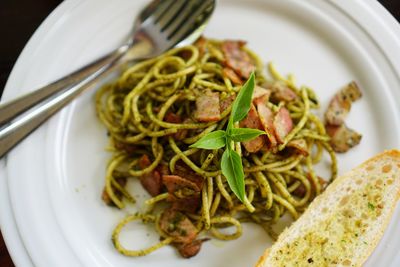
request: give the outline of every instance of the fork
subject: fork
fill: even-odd
[[[215,0],[154,0],[140,12],[135,20],[130,39],[120,47],[97,60],[58,80],[21,97],[4,104],[0,105],[0,158],[45,121],[86,89],[93,86],[98,80],[113,71],[124,62],[132,62],[146,59],[157,56],[176,45],[185,45],[197,39],[203,31],[215,7]]]

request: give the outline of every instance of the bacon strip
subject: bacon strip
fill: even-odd
[[[169,112],[165,115],[164,120],[165,121],[171,123],[181,123],[182,121],[182,120],[180,116],[172,112]]]
[[[190,169],[182,165],[177,164],[173,175],[163,175],[162,178],[163,183],[166,187],[169,194],[167,201],[172,203],[171,208],[174,210],[195,213],[201,205],[200,193],[204,183],[204,178],[199,175],[195,173]]]
[[[351,108],[352,103],[360,98],[362,94],[357,84],[353,81],[343,88],[337,93],[335,95],[331,101],[325,114],[325,118],[327,123],[331,125],[335,125],[338,126],[344,123],[344,121]]]
[[[308,156],[309,154],[307,144],[305,140],[303,139],[294,139],[287,143],[286,147],[291,149],[295,151],[295,152],[304,156]]]
[[[196,238],[197,234],[197,230],[189,218],[182,213],[171,209],[166,209],[162,214],[160,220],[160,227],[165,233],[174,238],[174,242],[186,244],[190,243]]]
[[[240,123],[240,127],[246,128],[261,129],[262,129],[262,125],[260,119],[256,110],[253,104],[252,104],[249,111],[247,115]],[[259,136],[251,140],[243,142],[242,143],[246,150],[250,153],[254,153],[258,151],[263,147],[265,146],[265,137],[263,136]]]
[[[192,182],[197,186],[200,191],[203,187],[204,183],[204,178],[196,173],[191,169],[185,165],[177,164],[176,163],[175,169],[173,174],[184,178]]]
[[[270,95],[270,90],[260,87],[256,87],[253,97],[253,101],[257,108],[257,109],[252,105],[246,118],[240,122],[240,126],[243,127],[257,129],[262,129],[266,132],[266,136],[260,136],[250,141],[242,142],[248,152],[253,153],[258,151],[265,146],[267,139],[269,144],[269,149],[274,149],[278,143],[283,143],[286,136],[293,128],[293,123],[289,111],[282,106],[275,115],[266,104]]]
[[[209,240],[208,238],[203,238],[205,239],[197,239],[190,243],[181,244],[177,244],[176,246],[180,254],[183,258],[189,258],[194,256],[197,255],[201,248],[202,243]]]
[[[111,206],[115,206],[114,202],[111,199],[111,198],[104,187],[101,198],[106,205]],[[127,179],[125,178],[115,178],[116,182],[122,187],[125,187],[127,183]],[[115,190],[115,188],[112,184],[112,187],[116,196],[119,200],[121,200],[123,196],[121,192],[117,190]]]
[[[176,197],[173,195],[169,195],[167,199],[167,201],[172,203],[171,209],[184,212],[194,213],[199,209],[201,204],[201,200],[200,193],[195,193],[193,195],[181,198]]]
[[[255,70],[255,64],[251,58],[242,48],[246,43],[242,41],[229,41],[231,40],[222,42],[221,48],[225,56],[225,60],[224,64],[228,67],[235,71],[239,76],[245,79],[248,79],[251,73],[251,72]]]
[[[270,90],[264,88],[259,86],[255,86],[254,91],[252,96],[252,100],[253,104],[257,106],[259,104],[261,104],[266,105],[269,99],[271,92]]]
[[[205,37],[201,36],[201,37],[197,39],[197,40],[194,44],[199,50],[200,56],[203,56],[207,50],[207,44],[208,40]]]
[[[186,119],[182,121],[182,118],[178,115],[172,112],[169,112],[165,115],[164,120],[165,121],[171,123],[186,123],[191,119]],[[187,137],[188,131],[187,129],[182,129],[180,130],[179,130],[173,135],[175,140],[182,140]]]
[[[274,102],[278,102],[283,101],[288,102],[293,101],[299,98],[297,94],[284,83],[280,81],[276,81],[278,82],[271,83],[264,86],[272,91],[271,97]]]
[[[242,85],[243,83],[242,79],[241,78],[233,69],[226,67],[224,67],[222,71],[223,76],[227,78],[231,81],[236,85]]]
[[[205,93],[199,96],[196,100],[196,105],[195,118],[197,121],[204,122],[209,122],[218,121],[221,119],[220,114],[219,93],[217,92],[206,91]]]
[[[160,172],[157,168],[150,173],[144,174],[140,177],[140,181],[142,185],[151,196],[155,196],[159,195],[162,191],[162,185],[161,174]],[[143,155],[140,159],[139,162],[139,166],[141,169],[145,169],[147,167],[151,165],[151,161],[147,155]]]
[[[275,136],[275,132],[273,123],[274,117],[273,113],[270,108],[268,108],[265,104],[259,103],[257,105],[257,109],[260,120],[264,130],[265,130],[267,138],[269,142],[269,147],[272,148],[276,147],[277,143],[276,137]]]
[[[137,146],[130,144],[125,143],[115,140],[114,141],[114,147],[118,150],[122,150],[126,152],[127,154],[131,154],[134,153],[137,148]]]
[[[342,125],[338,126],[330,125],[326,125],[325,127],[327,131],[327,133],[331,138],[330,143],[334,151],[339,153],[343,153],[347,151],[351,148],[359,144],[362,138],[362,135],[353,130],[349,128],[343,123]]]
[[[279,143],[283,143],[284,142],[284,138],[288,135],[293,128],[293,123],[289,112],[285,107],[281,107],[275,115],[273,122],[275,133],[276,138]]]
[[[236,96],[234,95],[230,95],[226,97],[220,101],[220,113],[221,113],[231,106]]]
[[[187,189],[187,191],[191,190],[191,194],[192,194],[196,192],[200,192],[200,188],[193,182],[188,179],[183,178],[177,175],[163,175],[162,178],[163,183],[166,187],[169,193],[173,194],[182,189]]]

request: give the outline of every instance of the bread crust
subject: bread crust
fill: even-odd
[[[397,167],[400,168],[400,150],[387,150],[373,157],[359,165],[359,166],[337,178],[331,185],[329,185],[325,192],[319,196],[313,201],[303,216],[307,216],[307,211],[309,209],[315,208],[321,205],[325,200],[330,193],[335,193],[336,188],[347,180],[352,178],[352,171],[356,169],[359,171],[367,171],[367,166],[382,161],[382,158],[390,158],[397,162]],[[355,262],[355,264],[362,266],[375,249],[382,237],[386,228],[388,225],[395,209],[396,205],[400,198],[400,187],[398,187],[396,196],[391,203],[384,203],[390,205],[389,209],[388,214],[384,219],[377,230],[378,234],[374,236],[374,238],[368,241],[368,246],[360,256],[361,262]],[[296,222],[295,222],[279,236],[278,241],[271,247],[265,250],[264,254],[261,256],[255,266],[258,267],[269,266],[265,265],[269,259],[271,248],[278,245],[280,242],[284,242],[285,237],[289,235],[288,233],[290,228],[296,227]],[[395,179],[400,179],[400,176],[396,176]]]
[[[270,248],[269,248],[265,250],[263,255],[260,257],[255,266],[256,267],[262,267],[264,263],[267,259],[269,254]]]
[[[395,200],[391,203],[390,208],[389,216],[386,217],[384,221],[379,230],[379,233],[374,240],[372,240],[373,244],[370,246],[365,254],[362,262],[360,262],[360,265],[363,265],[367,260],[373,252],[376,247],[379,243],[384,234],[385,230],[390,222],[397,204],[400,198],[400,190],[398,190]],[[388,150],[390,151],[386,151],[371,159],[370,158],[371,163],[379,160],[379,156],[385,156],[385,155],[389,156],[393,158],[397,158],[400,163],[400,151],[398,150]],[[400,177],[397,177],[397,179],[400,179]]]

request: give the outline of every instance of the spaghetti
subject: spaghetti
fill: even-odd
[[[183,218],[195,226],[195,236],[209,234],[216,239],[229,240],[238,238],[242,233],[242,222],[253,222],[260,225],[274,237],[271,227],[287,212],[296,220],[316,195],[320,194],[324,186],[314,169],[315,165],[323,159],[323,151],[331,157],[331,180],[335,178],[337,172],[336,159],[323,124],[311,110],[320,107],[315,94],[309,87],[296,87],[293,75],[285,77],[278,73],[273,64],[269,64],[270,79],[262,74],[262,64],[257,55],[244,46],[240,48],[254,64],[257,84],[261,86],[277,84],[290,90],[293,100],[271,99],[265,104],[275,113],[282,107],[286,108],[293,123],[293,128],[274,149],[262,149],[254,153],[247,152],[239,143],[235,147],[241,151],[245,175],[246,196],[244,203],[240,202],[231,191],[219,167],[222,150],[205,150],[188,147],[207,133],[225,128],[230,112],[229,105],[222,111],[217,121],[200,122],[193,117],[196,99],[206,91],[217,93],[221,102],[235,96],[241,87],[236,78],[225,74],[226,56],[221,48],[223,42],[203,39],[201,43],[173,49],[156,58],[144,61],[126,69],[116,81],[101,88],[96,95],[96,107],[98,116],[108,130],[112,153],[112,157],[107,168],[103,200],[121,209],[125,207],[126,201],[136,201],[124,187],[127,179],[157,176],[160,182],[165,178],[176,179],[177,169],[202,178],[201,187],[192,181],[184,181],[190,186],[180,189],[172,196],[170,191],[165,189],[165,182],[161,189],[152,193],[153,197],[147,200],[148,212],[140,214],[129,215],[116,226],[112,236],[113,243],[119,252],[128,256],[143,256],[167,244],[183,245],[183,237],[176,234],[176,229],[169,232],[163,228],[164,217],[156,207],[171,209],[177,199],[197,196],[200,207],[190,211],[179,211]],[[123,247],[118,239],[124,225],[134,220],[141,220],[145,223],[153,223],[162,240],[150,248],[139,250],[130,250]],[[226,234],[219,230],[231,226],[235,227],[235,233]],[[301,149],[291,145],[298,141],[303,145]],[[151,161],[143,165],[143,154]]]

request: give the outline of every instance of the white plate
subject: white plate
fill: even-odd
[[[239,240],[227,242],[206,242],[199,255],[189,260],[179,258],[172,248],[165,247],[148,256],[140,258],[128,258],[120,255],[113,249],[110,239],[112,229],[125,212],[108,208],[99,199],[104,180],[105,164],[108,156],[104,149],[107,142],[105,130],[95,117],[92,90],[78,99],[53,118],[9,154],[1,167],[1,227],[14,261],[20,266],[91,266],[187,266],[252,266],[270,243],[269,239],[258,227],[248,226]],[[400,38],[400,27],[376,1],[282,0],[221,0],[206,32],[206,37],[242,39],[266,61],[273,60],[282,72],[295,72],[300,84],[307,84],[316,90],[325,107],[328,100],[338,88],[351,80],[356,80],[361,86],[364,96],[352,109],[347,123],[364,134],[361,145],[339,158],[340,173],[348,170],[369,157],[385,149],[400,147]],[[99,0],[88,1],[70,0],[63,3],[44,23],[29,43],[16,64],[5,90],[4,99],[9,99],[50,81],[117,46],[129,31],[132,19],[146,1],[121,0],[117,1]],[[392,223],[400,219],[399,206],[382,241],[369,260],[367,266],[398,266],[400,262],[399,247],[400,225]],[[127,243],[137,247],[147,240],[146,229],[130,227],[128,234],[132,234]]]

